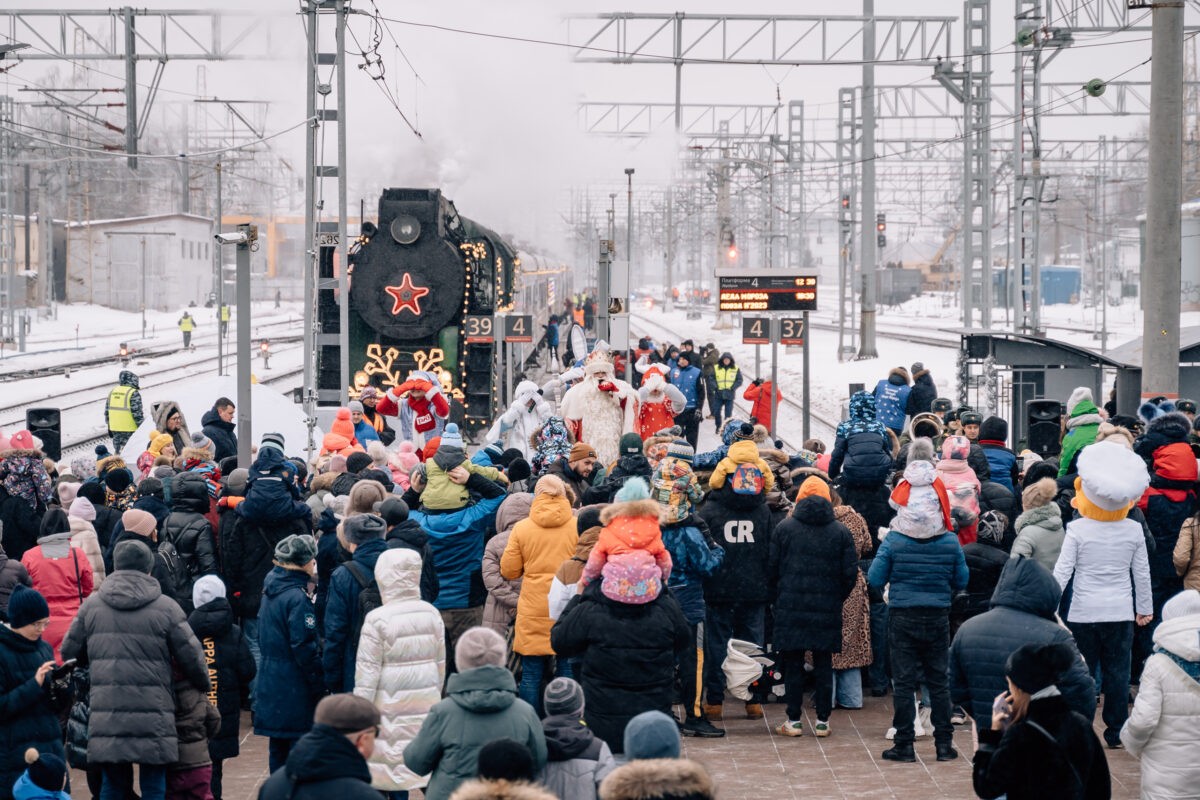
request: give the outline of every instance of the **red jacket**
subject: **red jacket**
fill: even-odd
[[[1198,476],[1198,464],[1190,445],[1185,442],[1177,442],[1156,448],[1152,456],[1153,477],[1150,486],[1139,501],[1137,505],[1145,511],[1150,496],[1163,495],[1171,502],[1176,503],[1184,501],[1195,494],[1189,486],[1196,483]]]
[[[34,588],[44,596],[50,608],[50,623],[41,637],[54,648],[56,658],[61,658],[59,651],[62,641],[82,602],[93,590],[93,572],[87,557],[80,548],[69,546],[70,532],[43,538],[38,546],[26,551],[21,560],[29,574]]]
[[[765,381],[760,385],[751,384],[743,391],[743,398],[752,402],[751,416],[755,418],[757,422],[770,430],[772,426],[771,403],[771,392],[772,382]],[[777,405],[783,401],[783,394],[777,388],[775,392]]]

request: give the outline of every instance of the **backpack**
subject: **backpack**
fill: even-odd
[[[184,575],[186,568],[177,550],[172,542],[168,540],[161,540],[158,545],[156,556],[164,566],[168,575],[169,595],[174,599],[179,599],[180,589],[187,583]]]
[[[762,471],[755,464],[747,462],[739,464],[730,477],[729,482],[733,492],[740,495],[757,495],[762,493],[765,483]]]
[[[349,560],[345,565],[360,588],[358,595],[358,613],[354,618],[349,637],[347,641],[357,644],[365,618],[370,611],[379,608],[383,605],[380,591],[373,574],[368,575],[359,564]]]

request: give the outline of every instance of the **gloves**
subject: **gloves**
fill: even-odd
[[[756,386],[760,386],[763,384],[763,380],[760,378],[756,378],[756,379],[752,381],[752,385]]]
[[[619,388],[614,383],[606,381],[602,381],[597,385],[598,389],[605,392],[614,393],[619,391]]]

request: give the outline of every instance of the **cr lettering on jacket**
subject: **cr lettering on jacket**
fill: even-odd
[[[208,694],[208,700],[213,707],[217,707],[218,685],[218,670],[214,667],[215,661],[215,641],[213,637],[206,637],[202,640],[210,681],[210,690]]]
[[[724,524],[724,537],[727,542],[731,544],[744,543],[755,543],[753,534],[754,528],[753,522],[748,520],[730,520]]]

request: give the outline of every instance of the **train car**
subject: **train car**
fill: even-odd
[[[517,257],[514,249],[493,231],[459,214],[453,203],[437,189],[385,189],[379,201],[377,223],[363,225],[363,234],[351,255],[350,325],[349,336],[351,367],[354,378],[352,395],[367,384],[387,388],[402,383],[413,369],[436,373],[447,393],[461,404],[462,419],[470,429],[491,422],[499,399],[493,378],[495,351],[490,324],[497,310],[511,306]],[[465,329],[481,323],[486,330]]]

